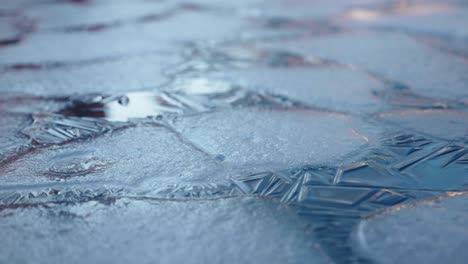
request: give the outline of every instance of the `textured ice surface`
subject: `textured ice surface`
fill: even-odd
[[[148,2],[124,1],[113,2],[105,1],[96,1],[89,4],[91,5],[73,5],[66,3],[51,5],[40,5],[26,9],[24,14],[28,17],[38,22],[37,30],[41,31],[50,30],[72,30],[81,26],[91,28],[95,28],[95,32],[106,28],[99,28],[99,25],[104,26],[118,26],[125,23],[136,23],[140,20],[151,15],[161,15],[175,5],[169,2],[156,2],[146,1]]]
[[[464,202],[441,201],[443,208],[426,204],[406,208],[408,204],[448,193],[465,192],[468,185],[468,149],[467,126],[468,85],[467,5],[464,1],[402,0],[397,1],[377,0],[250,0],[230,1],[208,0],[0,0],[0,263],[116,262],[171,263],[326,263],[375,264],[397,258],[396,262],[456,262],[463,256],[465,208]],[[352,234],[363,218],[362,231],[360,241]],[[373,217],[368,217],[391,207],[398,209]]]
[[[127,27],[121,29],[123,33],[127,32],[135,34],[141,34],[152,35],[156,40],[169,41],[203,41],[212,42],[221,41],[231,37],[234,34],[240,34],[240,25],[245,25],[244,22],[238,20],[234,17],[228,14],[225,15],[208,13],[186,13],[179,16],[172,17],[166,20],[159,21],[158,23],[152,23],[144,24],[138,27],[130,25]],[[164,31],[164,35],[160,33]],[[203,28],[203,30],[198,29]]]
[[[294,41],[278,44],[283,47],[288,46],[292,49],[324,58],[335,60],[342,63],[356,66],[381,75],[389,80],[397,80],[401,83],[408,85],[413,92],[431,97],[455,99],[466,98],[468,94],[466,87],[468,80],[468,64],[462,61],[455,60],[448,55],[441,53],[422,44],[401,33],[362,33],[360,34],[344,34],[337,36],[326,36],[319,39]],[[441,94],[441,89],[445,91]]]
[[[0,181],[3,187],[7,186],[20,188],[32,184],[66,185],[96,183],[102,186],[111,186],[135,188],[139,190],[147,190],[174,184],[189,184],[219,182],[233,176],[225,166],[185,141],[179,136],[164,128],[153,125],[143,125],[106,134],[100,137],[83,141],[79,141],[62,146],[53,146],[43,149],[38,149],[8,166],[6,172],[1,172]]]
[[[187,139],[214,156],[222,156],[225,163],[242,168],[246,167],[268,169],[283,168],[289,168],[303,165],[322,164],[343,160],[353,151],[357,151],[363,154],[367,146],[377,144],[379,130],[360,120],[339,114],[302,110],[286,112],[277,111],[239,110],[231,110],[178,118],[174,123],[175,128]]]
[[[380,110],[386,106],[372,93],[384,90],[383,84],[361,73],[345,69],[332,67],[328,68],[278,68],[256,67],[243,70],[233,71],[229,71],[223,75],[223,77],[250,89],[262,90],[292,98],[312,106],[329,109],[337,111],[356,112],[369,112]]]
[[[466,223],[468,222],[468,199],[466,195],[455,197],[446,197],[442,199],[418,203],[413,206],[397,208],[363,221],[359,226],[357,233],[359,243],[357,247],[372,258],[377,263],[457,263],[461,264],[466,262],[468,255],[465,249],[468,245],[468,232]]]
[[[433,136],[450,140],[457,139],[462,139],[468,137],[468,113],[455,111],[431,110],[409,110],[407,111],[393,112],[381,114],[380,117],[395,124],[400,127],[404,127],[410,129]]]
[[[201,41],[220,41],[232,35],[241,25],[239,21],[232,19],[224,19],[220,16],[207,14],[188,13],[179,17],[161,21],[155,24],[151,23],[125,26],[107,30],[96,34],[82,33],[71,34],[63,33],[37,33],[30,36],[25,40],[23,45],[7,47],[0,50],[0,64],[39,63],[43,62],[97,60],[104,58],[129,54],[168,51],[168,47],[182,41],[196,40]],[[204,30],[196,30],[202,28]]]
[[[326,256],[315,246],[316,242],[307,230],[307,223],[300,219],[292,212],[280,207],[277,203],[248,198],[237,198],[195,202],[119,199],[109,204],[92,201],[80,204],[70,205],[51,204],[44,206],[38,205],[14,209],[7,209],[0,212],[0,236],[0,262],[13,263],[29,262],[32,258],[37,263],[56,263],[60,262],[75,263],[99,262],[104,263],[127,263],[132,262],[147,263],[189,263],[303,263],[305,259],[318,263],[330,263]]]
[[[115,93],[132,91],[144,87],[152,89],[161,85],[168,81],[167,77],[163,75],[162,71],[177,61],[174,57],[165,56],[155,54],[151,55],[145,55],[131,56],[123,58],[111,58],[106,60],[74,65],[55,65],[45,66],[41,69],[20,71],[12,71],[1,74],[0,91],[13,93],[19,91],[31,94],[44,95],[67,95],[79,93]]]
[[[5,113],[0,110],[0,116],[1,114],[0,123],[0,162],[10,154],[14,153],[18,148],[24,145],[28,142],[28,139],[20,134],[21,128],[27,126],[30,121],[26,115],[20,114],[13,114]]]
[[[37,33],[31,35],[23,41],[22,45],[7,46],[0,50],[0,65],[33,65],[65,63],[80,63],[85,64],[91,62],[97,62],[112,58],[130,54],[146,54],[149,52],[156,52],[167,51],[168,43],[162,42],[156,46],[150,44],[157,42],[158,38],[154,34],[149,34],[134,32],[130,32],[123,30],[112,30],[101,32],[98,34],[89,34],[85,33],[79,34],[51,33],[45,33],[41,34]]]

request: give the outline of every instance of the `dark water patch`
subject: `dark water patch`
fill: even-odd
[[[0,39],[0,48],[3,47],[14,45],[15,45],[21,42],[22,39],[19,37],[14,37],[16,38],[4,39]]]
[[[144,118],[151,117],[159,119],[166,115],[179,115],[204,112],[220,108],[233,107],[258,107],[278,109],[299,108],[307,107],[299,102],[285,97],[264,93],[255,92],[238,87],[232,87],[228,84],[222,83],[212,83],[203,79],[193,79],[183,85],[182,90],[169,92],[135,92],[122,95],[108,96],[102,95],[78,97],[72,100],[69,105],[58,113],[65,116],[85,117],[89,117],[113,121],[126,122],[134,118]]]
[[[16,64],[5,66],[3,67],[3,71],[35,71],[40,70],[44,68],[44,65],[31,63],[26,63],[22,64]]]
[[[119,23],[98,23],[94,24],[86,25],[81,25],[66,27],[64,30],[67,32],[97,32],[109,29],[110,28],[115,27],[119,25]]]
[[[12,13],[4,19],[0,20],[0,23],[5,23],[2,25],[2,29],[7,29],[7,32],[1,32],[0,39],[0,48],[4,48],[12,46],[18,45],[23,42],[28,35],[35,30],[36,26],[35,21],[18,13]]]
[[[56,2],[63,3],[67,3],[81,5],[87,5],[91,3],[93,1],[91,0],[56,0]]]

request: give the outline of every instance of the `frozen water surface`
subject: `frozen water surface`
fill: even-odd
[[[11,44],[13,44],[18,41],[19,35],[19,34],[18,30],[14,27],[13,23],[13,19],[7,17],[5,18],[0,18],[0,24],[1,22],[0,29],[0,41],[1,45],[5,46]]]
[[[463,249],[468,245],[468,236],[466,226],[468,220],[467,205],[467,194],[461,196],[449,197],[420,203],[413,206],[398,208],[363,221],[359,226],[357,233],[360,250],[365,251],[375,259],[382,263],[438,263],[442,262],[457,263],[465,263],[468,255]]]
[[[468,37],[468,31],[463,25],[467,23],[466,18],[467,6],[461,2],[453,1],[436,2],[422,1],[415,1],[401,4],[396,1],[396,3],[385,6],[370,8],[359,8],[348,10],[348,15],[350,20],[354,21],[363,26],[370,26],[378,29],[387,30],[397,30],[404,31],[416,34],[426,34],[439,35],[445,37],[450,36],[464,38]]]
[[[14,93],[19,91],[39,95],[49,95],[53,96],[59,94],[93,93],[126,92],[133,90],[139,90],[143,87],[155,88],[167,82],[169,78],[163,74],[164,69],[169,65],[174,64],[178,61],[177,58],[153,54],[129,56],[124,58],[108,58],[95,62],[80,62],[68,64],[61,63],[48,65],[37,65],[38,69],[13,70],[3,73],[0,86],[0,90],[4,92]]]
[[[223,111],[200,115],[179,118],[174,121],[174,125],[177,131],[212,155],[223,157],[224,162],[240,168],[250,167],[265,169],[271,169],[290,168],[308,165],[326,164],[332,162],[339,162],[347,157],[349,153],[360,149],[365,153],[365,147],[377,143],[378,129],[358,119],[354,119],[344,115],[311,111],[273,112],[250,110],[248,111]],[[236,142],[234,145],[229,142]]]
[[[126,187],[147,190],[153,188],[161,188],[169,185],[200,182],[205,183],[216,183],[234,176],[226,167],[188,142],[178,135],[165,128],[155,125],[143,126],[132,128],[126,128],[102,136],[93,140],[80,141],[62,146],[55,146],[44,149],[38,149],[22,158],[16,163],[10,164],[6,174],[2,173],[1,181],[3,187],[12,186],[20,187],[25,185],[51,183],[50,186],[68,184],[84,184],[89,183],[110,186]]]
[[[0,162],[7,157],[9,153],[14,152],[19,148],[27,143],[28,139],[20,134],[20,129],[27,126],[30,121],[27,115],[19,114],[11,114],[0,111],[2,117],[0,120]]]
[[[468,179],[468,92],[467,5],[464,1],[396,0],[339,0],[335,1],[263,0],[221,1],[209,0],[181,1],[134,0],[3,0],[0,9],[0,263],[177,263],[343,263],[362,264],[385,263],[464,263],[467,243],[466,223],[466,203]]]
[[[168,12],[177,7],[176,5],[168,2],[156,3],[150,1],[146,2],[134,3],[131,1],[120,1],[116,4],[111,1],[97,1],[89,3],[93,8],[81,5],[74,5],[64,2],[54,5],[40,5],[27,8],[23,14],[38,22],[38,30],[42,31],[53,30],[71,30],[87,29],[90,31],[97,31],[109,27],[117,26],[123,23],[135,22],[151,15],[163,15]]]
[[[224,263],[244,263],[257,262],[280,263],[301,263],[306,259],[313,259],[315,263],[332,263],[318,247],[314,239],[307,230],[307,222],[298,218],[291,212],[275,203],[248,198],[225,199],[208,201],[188,202],[124,199],[109,203],[94,201],[73,205],[63,205],[57,204],[2,210],[1,215],[1,262],[27,262],[31,259],[36,259],[35,263],[45,263],[66,261],[70,263],[98,262],[126,263],[130,262],[151,263],[156,259],[160,263],[172,263],[176,262],[193,263],[209,262]],[[123,257],[116,252],[125,252]]]
[[[0,64],[5,66],[26,65],[22,68],[32,68],[36,65],[45,65],[61,63],[76,63],[97,62],[111,58],[131,54],[139,54],[151,52],[156,52],[166,49],[164,43],[156,47],[147,45],[158,40],[152,35],[144,35],[139,39],[132,33],[125,34],[122,32],[106,31],[101,34],[96,35],[83,33],[81,37],[79,34],[49,33],[40,34],[36,33],[31,35],[24,39],[23,45],[15,46],[8,46],[0,50]],[[36,52],[39,50],[43,52]]]
[[[342,34],[337,36],[325,36],[319,39],[307,39],[298,41],[287,41],[283,43],[278,43],[278,47],[287,47],[291,50],[297,50],[304,53],[332,60],[378,74],[385,79],[393,80],[406,85],[414,92],[423,95],[438,98],[459,99],[468,97],[466,87],[468,66],[466,62],[451,58],[451,56],[433,49],[419,42],[400,32],[376,33]],[[442,88],[444,93],[440,94]]]
[[[374,93],[384,91],[385,86],[381,83],[364,74],[345,69],[332,67],[328,68],[294,68],[288,69],[263,67],[261,68],[248,68],[244,70],[232,71],[228,72],[222,78],[227,79],[253,89],[262,90],[292,98],[299,100],[312,106],[337,111],[344,111],[354,113],[370,112],[385,109],[385,106]]]
[[[416,130],[421,133],[425,133],[433,136],[450,140],[462,139],[468,135],[468,113],[466,112],[435,110],[409,110],[407,111],[393,112],[380,114],[380,118],[394,123],[398,126]]]

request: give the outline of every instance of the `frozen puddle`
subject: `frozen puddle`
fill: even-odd
[[[468,65],[467,32],[468,4],[461,1],[360,1],[244,0],[227,2],[210,0],[172,1],[125,0],[59,0],[3,0],[0,9],[0,263],[179,263],[313,263],[362,264],[432,262],[462,263],[466,258],[466,199],[468,183]]]
[[[9,151],[0,173],[0,204],[2,211],[29,212],[55,216],[85,219],[68,211],[85,205],[114,206],[105,204],[116,201],[127,205],[153,203],[183,203],[236,200],[251,196],[271,202],[270,206],[281,203],[297,214],[293,221],[309,223],[308,239],[316,241],[310,254],[317,251],[339,261],[360,263],[372,257],[355,250],[352,233],[361,218],[388,207],[402,205],[441,194],[445,191],[463,190],[467,180],[465,175],[468,154],[466,144],[452,141],[464,136],[464,112],[449,110],[403,110],[377,114],[370,118],[319,110],[305,102],[261,90],[250,90],[226,81],[217,81],[200,78],[187,78],[177,84],[175,90],[108,95],[90,94],[64,97],[50,105],[42,99],[31,99],[33,109],[59,109],[52,113],[37,113],[28,118],[26,114],[17,113],[23,128],[19,131],[5,126],[7,135],[16,135],[23,140],[16,143],[22,150],[16,153]],[[431,126],[432,116],[438,116],[446,130]],[[108,260],[110,255],[89,254],[92,259]],[[72,255],[88,248],[72,249],[65,247],[65,253]],[[28,108],[20,104],[11,110],[22,112]],[[96,226],[104,236],[110,236],[103,226]],[[51,248],[45,247],[33,254],[49,252]],[[168,261],[178,259],[176,255],[167,254]],[[287,242],[296,249],[295,244],[303,241]],[[222,262],[230,254],[219,256]],[[147,240],[160,239],[156,236]],[[57,214],[54,208],[61,208]],[[444,131],[452,132],[444,136]],[[16,217],[6,213],[6,217]]]

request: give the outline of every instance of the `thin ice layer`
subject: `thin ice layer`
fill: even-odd
[[[363,33],[359,34],[345,34],[317,39],[307,39],[273,44],[283,47],[288,47],[298,51],[362,68],[369,71],[379,74],[387,79],[408,85],[413,92],[421,95],[438,98],[459,99],[468,97],[468,90],[465,86],[468,82],[468,64],[424,45],[401,33]]]
[[[19,37],[19,33],[21,33],[14,27],[13,23],[13,19],[6,17],[1,17],[0,15],[0,47],[5,46],[9,44],[14,44]]]
[[[109,205],[93,201],[74,205],[62,205],[34,206],[0,211],[0,235],[0,262],[18,263],[34,259],[36,263],[127,263],[131,262],[146,263],[302,263],[306,260],[315,263],[331,263],[317,247],[312,234],[306,228],[307,223],[297,218],[293,212],[278,207],[277,203],[247,198],[237,198],[193,202],[137,200],[121,199]],[[125,254],[116,254],[116,252],[125,252]]]
[[[131,56],[120,58],[111,58],[96,62],[58,66],[51,69],[43,69],[27,71],[12,71],[2,74],[0,84],[0,91],[11,92],[11,93],[20,91],[40,95],[54,95],[52,96],[82,93],[120,93],[145,88],[154,88],[162,85],[168,81],[167,77],[163,75],[163,70],[175,63],[175,57],[153,54],[142,56]]]
[[[341,0],[329,1],[325,0],[307,1],[306,2],[299,0],[274,0],[272,1],[264,1],[263,5],[264,7],[259,14],[274,16],[278,18],[301,18],[324,19],[335,16],[347,9],[351,1],[347,0]]]
[[[382,91],[384,88],[383,84],[361,73],[341,68],[276,68],[256,67],[243,70],[231,71],[222,74],[223,78],[229,79],[251,89],[266,91],[271,93],[285,96],[289,98],[297,100],[312,106],[338,111],[352,112],[356,113],[369,112],[385,109],[385,105],[372,93],[376,91]]]
[[[223,17],[219,15],[191,13],[187,13],[154,23],[133,25],[132,24],[91,34],[87,33],[37,33],[30,36],[23,42],[18,45],[7,47],[0,50],[0,64],[20,64],[52,62],[73,62],[87,60],[96,60],[109,57],[116,57],[131,54],[144,54],[150,52],[172,52],[175,45],[183,41],[221,41],[232,36],[239,28],[244,23],[231,17]]]
[[[95,26],[95,31],[99,31],[99,26],[112,26],[116,24],[127,23],[136,23],[140,20],[151,15],[163,14],[175,5],[169,2],[119,1],[97,1],[84,5],[72,5],[65,3],[58,3],[51,5],[39,5],[33,8],[26,9],[24,13],[28,17],[37,21],[37,30],[43,31],[48,30],[71,28],[80,26],[92,28]]]
[[[85,33],[77,34],[53,33],[35,33],[30,35],[23,41],[16,45],[5,47],[0,50],[0,65],[44,65],[51,64],[53,65],[66,63],[83,64],[102,61],[108,59],[118,58],[126,55],[143,54],[147,54],[150,52],[167,52],[169,44],[164,42],[159,42],[157,46],[153,45],[159,39],[153,34],[145,34],[143,33],[113,30],[109,31],[104,31],[97,34],[89,34]]]
[[[28,141],[26,137],[21,136],[20,132],[21,128],[25,126],[30,122],[29,118],[25,115],[21,114],[6,113],[0,111],[0,161],[5,158],[14,154],[17,149],[22,146],[26,144]]]
[[[19,189],[32,184],[39,184],[36,186],[61,186],[88,185],[113,186],[127,188],[133,188],[137,191],[145,191],[176,184],[190,184],[219,182],[232,176],[231,171],[177,135],[162,127],[151,125],[145,126],[143,125],[106,134],[94,139],[90,139],[42,149],[38,149],[20,160],[6,165],[7,173],[0,173],[0,184],[11,189]]]
[[[358,231],[359,245],[355,246],[362,252],[378,263],[460,263],[466,263],[468,256],[466,249],[468,245],[468,231],[465,226],[468,221],[468,196],[466,195],[426,202],[398,210],[391,211],[366,220],[360,224]]]
[[[405,111],[399,111],[381,114],[380,113],[379,117],[396,125],[399,127],[410,129],[433,136],[449,140],[468,138],[468,113],[459,111],[441,110],[409,110]]]
[[[451,7],[448,5],[444,8],[448,9],[435,14],[411,15],[406,16],[402,15],[396,15],[377,17],[373,20],[367,21],[364,25],[377,28],[403,31],[413,33],[418,33],[436,35],[458,37],[464,38],[468,37],[468,31],[465,25],[468,23],[468,9],[461,7]],[[441,3],[441,9],[445,6]]]
[[[360,150],[360,154],[364,154],[363,149],[375,143],[379,130],[358,119],[339,114],[306,110],[300,110],[287,112],[275,111],[264,111],[249,109],[214,112],[206,114],[177,118],[174,123],[175,129],[192,142],[212,155],[220,158],[230,165],[242,168],[271,169],[283,169],[306,165],[329,163],[336,165],[341,160],[345,159],[350,152]]]

